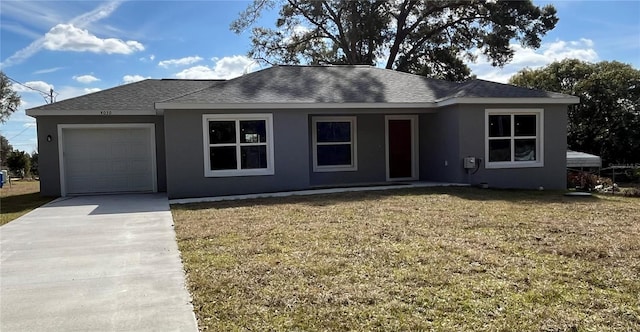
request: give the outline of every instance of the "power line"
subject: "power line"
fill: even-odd
[[[34,127],[30,126],[27,126],[29,127],[26,127],[21,131],[17,134],[12,137],[7,139],[7,140],[11,140],[19,136],[28,130],[29,129]]]
[[[37,89],[34,88],[20,82],[10,77],[5,75],[7,78],[17,84],[27,88],[44,94],[48,94],[48,92],[45,92],[41,90]]]
[[[60,94],[56,92],[51,88],[49,92],[45,92],[22,83],[10,77],[5,74],[6,77],[13,82],[19,85],[27,88],[40,93],[43,97],[47,103],[51,103],[55,102],[55,98]],[[49,98],[48,100],[46,99]],[[54,95],[55,92],[55,96]]]

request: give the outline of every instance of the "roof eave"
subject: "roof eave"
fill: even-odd
[[[91,116],[116,116],[139,115],[145,116],[152,115],[154,116],[157,115],[155,110],[65,110],[43,109],[27,109],[25,113],[29,116],[33,117],[44,116],[76,116],[80,115]]]
[[[404,102],[394,102],[384,103],[376,102],[354,103],[189,103],[159,102],[155,103],[155,110],[59,110],[32,108],[26,110],[26,114],[31,117],[46,116],[82,115],[97,116],[140,115],[162,115],[165,109],[186,110],[206,110],[223,109],[227,110],[242,109],[341,109],[347,108],[352,109],[430,109],[457,104],[570,104],[576,104],[580,102],[579,97],[542,98],[535,97],[531,98],[453,98],[435,102],[422,102],[418,103]]]
[[[431,108],[437,107],[436,103],[422,102],[424,103],[401,103],[397,102],[387,103],[331,103],[183,103],[161,102],[155,104],[156,111],[160,114],[167,109],[184,110],[223,109],[227,110],[238,109],[342,109],[346,108],[353,109],[391,108],[400,109]]]
[[[458,104],[576,104],[580,102],[580,98],[571,96],[555,98],[547,97],[515,98],[453,98],[444,100],[437,102],[424,102],[420,103],[400,102],[382,103],[378,102],[356,103],[191,103],[161,102],[155,103],[155,108],[158,115],[162,115],[165,109],[185,110],[222,109],[230,110],[235,109],[340,109],[344,108],[357,109],[386,109],[390,108],[401,109],[435,108]]]
[[[439,101],[436,103],[438,107],[460,104],[567,104],[565,105],[574,104],[578,104],[580,101],[579,97],[569,96],[565,97],[497,97],[493,98],[477,97],[464,97],[452,98]]]

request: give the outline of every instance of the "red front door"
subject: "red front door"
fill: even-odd
[[[389,119],[388,122],[388,157],[389,177],[390,179],[399,178],[410,178],[413,176],[412,171],[413,158],[412,153],[412,121],[409,119]]]

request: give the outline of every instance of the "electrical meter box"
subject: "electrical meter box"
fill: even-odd
[[[471,169],[476,168],[476,158],[474,157],[465,157],[463,161],[464,161],[463,164],[465,169]]]

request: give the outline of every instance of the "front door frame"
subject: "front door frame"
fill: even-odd
[[[418,144],[419,140],[418,121],[418,115],[385,115],[385,149],[386,171],[386,181],[414,181],[419,179],[419,151]],[[403,178],[390,178],[389,139],[389,120],[410,120],[411,126],[411,135],[412,167],[412,176]]]

